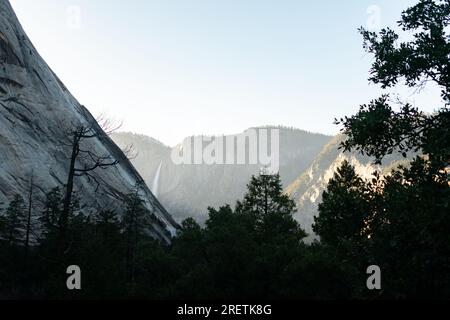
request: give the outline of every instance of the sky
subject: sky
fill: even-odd
[[[349,0],[343,1],[261,0],[47,0],[10,0],[26,32],[42,56],[75,97],[95,115],[103,115],[124,123],[121,130],[145,134],[172,146],[182,141],[184,137],[196,134],[228,134],[239,133],[250,127],[265,125],[283,125],[326,134],[337,134],[340,128],[332,123],[334,118],[354,114],[361,105],[379,96],[381,92],[379,87],[367,82],[372,57],[364,52],[357,28],[361,26],[376,30],[386,26],[395,26],[403,10],[417,2],[413,0]],[[425,110],[432,111],[439,107],[439,92],[434,88],[428,88],[414,96],[412,90],[398,87],[392,90]]]

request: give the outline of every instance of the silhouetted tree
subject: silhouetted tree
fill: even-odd
[[[35,212],[34,203],[34,195],[35,183],[34,174],[32,170],[30,177],[27,197],[27,201],[25,229],[25,256],[28,263],[28,255],[30,250],[31,240],[32,234],[35,235],[33,228],[36,216]]]
[[[280,278],[282,272],[302,250],[303,246],[301,242],[305,234],[293,217],[296,205],[283,192],[279,175],[262,174],[253,177],[248,185],[248,190],[243,200],[238,202],[234,211],[228,204],[217,209],[209,208],[209,217],[203,229],[192,219],[185,220],[177,238],[175,239],[171,253],[180,265],[179,276],[172,291],[177,298],[211,299],[254,298],[273,298],[281,295]]]
[[[358,242],[363,238],[368,236],[367,224],[370,218],[369,195],[369,190],[366,182],[356,173],[355,169],[348,161],[344,161],[338,169],[334,176],[328,183],[327,189],[323,194],[323,199],[318,208],[319,214],[314,220],[313,231],[320,236],[322,243],[333,245],[348,241]]]
[[[358,114],[336,121],[344,126],[343,132],[348,137],[341,147],[346,151],[357,150],[374,157],[379,164],[386,155],[399,151],[406,158],[409,151],[420,153],[408,165],[400,166],[384,177],[376,173],[371,181],[362,181],[348,164],[344,164],[330,183],[319,208],[320,214],[316,221],[315,229],[326,244],[346,248],[343,257],[354,256],[348,263],[366,260],[367,265],[378,264],[383,270],[383,290],[380,295],[393,298],[442,298],[450,296],[450,242],[448,237],[450,192],[448,169],[450,158],[450,115],[449,111],[450,47],[448,29],[450,14],[450,1],[421,0],[418,4],[403,12],[399,25],[405,31],[413,32],[413,40],[399,43],[399,37],[391,28],[383,29],[379,34],[361,29],[364,40],[364,48],[376,58],[372,66],[370,81],[381,84],[384,89],[394,86],[403,79],[408,87],[415,87],[419,90],[430,81],[440,88],[444,105],[431,115],[398,100],[400,111],[394,111],[392,99],[387,94],[362,106]],[[364,244],[363,257],[358,260],[355,256],[361,254],[361,240]],[[361,294],[367,296],[367,292]]]
[[[264,173],[252,177],[247,187],[248,191],[245,195],[243,201],[238,201],[236,207],[236,212],[248,216],[254,220],[254,224],[255,232],[260,236],[263,241],[266,241],[281,234],[287,235],[291,235],[299,241],[307,235],[300,227],[293,216],[296,211],[294,201],[284,194],[281,181],[279,174],[268,174]]]
[[[72,199],[75,177],[85,176],[99,184],[98,179],[91,173],[99,168],[104,169],[119,164],[118,160],[114,159],[112,155],[108,153],[102,154],[97,154],[93,149],[88,147],[84,148],[82,143],[86,140],[93,139],[98,139],[106,135],[102,128],[95,122],[87,124],[81,124],[76,126],[71,130],[69,135],[71,139],[70,143],[68,145],[71,149],[70,161],[66,186],[65,195],[63,201],[63,212],[61,224],[64,232],[67,222],[69,211]],[[80,167],[76,166],[78,162],[82,165]]]
[[[60,188],[56,187],[46,194],[46,198],[44,202],[44,207],[40,217],[39,218],[42,236],[42,239],[44,239],[50,235],[55,234],[60,228],[62,212],[63,212],[62,206],[62,202],[63,196]]]
[[[354,116],[341,119],[336,122],[344,125],[343,131],[349,138],[341,145],[346,151],[355,149],[374,157],[379,161],[385,156],[399,150],[406,158],[407,151],[421,151],[429,156],[429,160],[435,169],[447,166],[450,160],[450,113],[448,108],[450,101],[450,38],[448,32],[450,12],[450,3],[446,1],[421,0],[418,4],[403,12],[399,25],[403,30],[413,33],[413,40],[406,42],[399,42],[399,35],[389,28],[384,29],[379,33],[371,32],[361,28],[360,31],[364,39],[364,48],[370,53],[374,55],[375,60],[372,66],[370,81],[377,84],[381,84],[383,88],[391,88],[403,79],[408,87],[415,87],[419,90],[430,82],[440,87],[444,105],[432,114],[423,113],[408,103],[397,102],[400,106],[400,111],[394,111],[389,95],[385,95],[361,107],[360,111]]]
[[[16,194],[6,210],[5,215],[2,220],[2,226],[1,233],[0,237],[4,239],[10,246],[14,246],[19,244],[19,242],[23,241],[25,226],[26,212],[25,203],[23,199],[20,195]]]
[[[139,187],[138,185],[134,187],[134,191],[127,195],[124,200],[125,210],[122,219],[122,230],[126,243],[126,254],[127,276],[130,281],[134,283],[136,266],[136,259],[139,241],[146,235],[146,228],[149,224],[149,211],[145,208],[144,202],[139,194]]]

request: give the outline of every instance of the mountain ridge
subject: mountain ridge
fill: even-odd
[[[243,195],[251,175],[259,173],[260,165],[231,165],[221,164],[208,165],[204,164],[190,165],[174,165],[171,159],[171,153],[177,146],[172,148],[153,142],[158,140],[153,138],[143,139],[142,135],[119,132],[112,135],[113,140],[122,148],[132,145],[137,149],[137,157],[131,160],[149,186],[153,186],[156,179],[160,182],[158,190],[159,200],[171,211],[179,223],[184,218],[192,216],[204,221],[208,206],[219,206],[226,203],[232,204]],[[307,168],[314,157],[332,137],[295,128],[279,126],[260,126],[247,129],[240,133],[223,137],[237,137],[252,129],[280,129],[280,173],[286,186],[290,183]],[[200,136],[192,135],[186,139]],[[207,137],[218,137],[216,136],[203,136]]]
[[[308,241],[316,239],[312,229],[314,218],[318,213],[318,205],[329,180],[345,159],[355,166],[356,172],[364,178],[369,178],[375,170],[390,170],[402,159],[394,155],[386,157],[381,166],[373,164],[374,159],[355,152],[343,152],[339,148],[340,144],[346,137],[341,134],[330,136],[313,133],[299,129],[282,128],[280,132],[284,139],[280,139],[281,155],[280,164],[280,172],[285,191],[295,202],[298,208],[295,218],[309,234]],[[248,165],[244,170],[240,166],[194,165],[169,166],[171,148],[166,146],[162,147],[157,144],[151,146],[144,144],[137,145],[142,157],[131,160],[150,186],[156,180],[154,173],[158,172],[163,175],[172,174],[176,177],[171,181],[174,190],[184,190],[180,193],[163,187],[159,195],[160,200],[171,210],[178,221],[191,216],[202,222],[206,219],[208,206],[216,207],[226,204],[234,205],[235,201],[243,197],[250,175],[259,173],[258,167]],[[116,133],[112,137],[118,145],[124,148],[132,142],[133,135],[125,133]],[[301,136],[322,137],[313,149],[310,144],[315,140],[305,140],[309,143],[301,145]],[[291,152],[286,152],[286,143],[295,149]],[[228,194],[228,189],[234,189],[232,193]],[[211,186],[203,189],[203,185]],[[285,142],[284,149],[281,141]],[[278,126],[269,126],[270,129]],[[151,138],[147,141],[157,140]],[[254,128],[265,128],[262,126]]]

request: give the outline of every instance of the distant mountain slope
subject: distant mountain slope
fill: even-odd
[[[152,190],[178,221],[182,220],[187,217],[193,216],[202,221],[206,218],[207,208],[211,206],[220,206],[226,203],[234,205],[236,200],[242,198],[251,175],[259,173],[259,165],[208,165],[204,164],[194,165],[176,165],[171,158],[171,153],[173,149],[163,145],[155,140],[144,136],[128,133],[116,133],[112,137],[117,144],[122,148],[132,145],[137,155],[132,161]],[[324,135],[311,133],[302,130],[285,128],[280,128],[280,174],[286,187],[292,182],[308,167],[325,145],[329,142],[332,137]],[[276,127],[263,127],[271,130]],[[239,135],[245,135],[245,131]]]
[[[364,178],[370,178],[375,170],[380,170],[384,172],[389,172],[395,166],[405,162],[403,158],[395,155],[386,157],[383,161],[382,167],[373,165],[373,159],[356,153],[343,153],[339,148],[340,143],[345,137],[342,135],[338,135],[331,140],[323,149],[308,169],[286,188],[286,193],[296,201],[298,210],[296,218],[310,235],[314,237],[312,229],[314,218],[318,213],[318,205],[321,201],[323,192],[339,166],[340,166],[345,159],[355,166],[357,173]]]
[[[40,196],[54,187],[63,185],[67,178],[69,149],[62,143],[67,136],[66,125],[87,125],[95,122],[86,108],[80,105],[40,56],[23,30],[8,0],[0,0],[0,201],[4,206],[15,192],[25,196],[32,173],[39,190]],[[95,174],[98,180],[102,182],[98,190],[95,184],[82,177],[76,179],[76,189],[85,204],[92,208],[102,209],[109,208],[113,209],[121,206],[120,197],[130,192],[135,184],[143,180],[123,153],[110,138],[104,134],[100,137],[86,141],[85,147],[100,154],[108,154],[120,161],[120,165],[104,170],[96,170]],[[169,241],[170,235],[176,229],[176,223],[145,185],[140,188],[140,194],[144,199],[147,207],[156,218],[156,222],[152,226],[149,231],[157,238]]]
[[[248,165],[175,165],[170,158],[172,149],[155,140],[145,136],[128,133],[118,133],[111,136],[122,149],[132,144],[138,155],[132,161],[144,177],[148,185],[157,193],[160,200],[173,214],[175,219],[179,221],[187,217],[193,216],[202,221],[206,218],[207,206],[213,206],[217,207],[226,203],[233,205],[237,199],[241,199],[251,175],[258,173],[258,166]],[[310,239],[314,238],[312,227],[322,195],[329,181],[343,161],[347,160],[355,166],[357,171],[362,177],[367,178],[377,169],[387,172],[400,163],[406,162],[399,156],[394,155],[385,158],[382,166],[373,166],[373,159],[356,153],[343,153],[338,147],[345,136],[339,135],[334,137],[312,134],[301,130],[289,129],[280,129],[280,174],[285,186],[285,190],[296,202],[298,209],[295,217],[310,235]]]

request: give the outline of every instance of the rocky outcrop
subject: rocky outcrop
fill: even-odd
[[[383,173],[388,173],[396,166],[405,161],[400,156],[392,155],[385,158],[381,166],[374,165],[374,159],[357,153],[343,152],[339,148],[340,144],[346,137],[342,135],[338,135],[331,140],[322,150],[307,170],[286,188],[286,193],[296,202],[298,210],[295,216],[296,219],[309,234],[309,239],[312,240],[316,238],[312,229],[314,222],[314,217],[318,215],[318,206],[322,199],[322,194],[326,189],[329,181],[334,175],[337,170],[345,160],[355,167],[356,172],[364,179],[370,179],[376,170],[380,171]]]
[[[67,127],[96,123],[89,111],[76,100],[43,60],[32,44],[22,28],[8,0],[0,0],[0,203],[6,204],[14,193],[25,194],[32,175],[40,196],[56,186],[63,186],[67,178],[69,150],[63,142],[67,137]],[[149,231],[154,237],[168,242],[178,226],[169,214],[146,186],[142,184],[143,180],[124,154],[106,134],[101,134],[99,138],[89,139],[84,147],[99,154],[107,154],[119,161],[119,165],[104,170],[98,169],[93,173],[100,183],[99,187],[94,183],[85,177],[77,177],[75,189],[82,199],[87,209],[118,209],[121,205],[121,198],[132,190],[135,185],[140,184],[139,191],[154,219]]]

